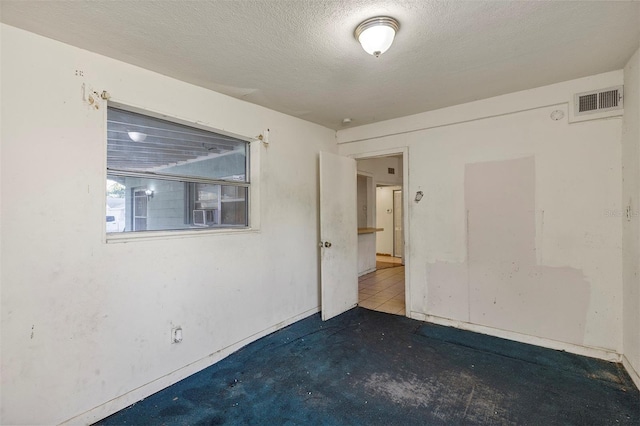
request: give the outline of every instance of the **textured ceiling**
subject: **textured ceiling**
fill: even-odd
[[[248,101],[336,129],[342,128],[342,118],[350,117],[354,126],[388,119],[622,68],[638,46],[640,39],[640,3],[601,1],[556,2],[347,0],[341,1],[302,0],[168,1],[13,1],[1,0],[0,19],[5,23]],[[353,30],[361,20],[380,14],[393,16],[400,21],[401,28],[391,49],[378,59],[366,54],[353,37]]]

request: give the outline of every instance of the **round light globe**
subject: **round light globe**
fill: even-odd
[[[365,51],[373,56],[378,57],[389,49],[394,40],[396,32],[399,30],[399,22],[393,18],[384,16],[367,19],[358,25],[354,33],[355,37],[360,43]]]
[[[377,57],[388,50],[392,44],[395,36],[395,31],[393,28],[385,26],[375,26],[364,30],[360,35],[358,40],[366,52]]]
[[[128,132],[128,135],[131,140],[135,142],[142,142],[146,139],[147,135],[147,134],[140,132]]]

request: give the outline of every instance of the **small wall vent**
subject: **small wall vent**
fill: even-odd
[[[597,103],[598,96],[595,92],[590,94],[580,95],[578,97],[578,114],[594,111],[598,110],[598,101]]]
[[[572,102],[570,102],[570,108],[569,122],[577,122],[619,116],[623,115],[623,86],[616,86],[604,89],[596,90],[575,94]]]
[[[581,93],[575,95],[574,103],[575,107],[574,114],[577,116],[585,114],[590,114],[598,112],[603,112],[622,109],[623,105],[623,86],[617,86],[617,87]]]

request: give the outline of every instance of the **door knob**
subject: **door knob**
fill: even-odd
[[[329,242],[325,242],[324,245],[324,247],[329,248],[333,245]]]

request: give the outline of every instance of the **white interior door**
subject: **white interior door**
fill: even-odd
[[[357,256],[358,243],[357,228],[357,192],[356,161],[352,159],[325,152],[320,152],[320,198],[321,274],[321,299],[322,319],[327,320],[348,310],[357,305],[358,299]]]

